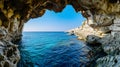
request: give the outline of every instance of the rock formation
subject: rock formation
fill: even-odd
[[[78,39],[86,41],[86,43],[94,47],[97,46],[99,46],[96,48],[99,48],[96,52],[99,52],[99,50],[103,49],[103,50],[107,55],[103,57],[99,58],[96,59],[97,67],[118,67],[120,66],[119,64],[120,50],[119,52],[120,38],[120,0],[97,0],[91,3],[86,1],[83,2],[81,1],[83,4],[81,4],[85,6],[83,7],[87,9],[87,10],[83,12],[83,14],[87,19],[84,23],[83,21],[83,25],[79,27],[68,31],[69,32],[78,36]],[[103,48],[100,48],[101,46]],[[94,7],[93,5],[94,3]],[[93,50],[95,50],[94,48]]]
[[[119,31],[120,10],[120,0],[0,0],[0,67],[16,67],[16,65],[19,59],[20,59],[19,54],[19,52],[16,45],[12,43],[14,43],[20,40],[22,36],[22,30],[25,22],[26,22],[30,19],[38,17],[40,17],[45,13],[46,9],[55,11],[56,12],[61,12],[67,4],[69,4],[73,6],[76,11],[77,12],[81,12],[83,16],[87,19],[83,25],[82,27],[76,29],[75,33],[79,38],[79,39],[88,40],[90,40],[86,42],[90,42],[91,41],[94,42],[96,41],[93,41],[98,39],[91,40],[90,41],[91,38],[88,38],[86,39],[86,37],[90,37],[89,35],[94,35],[100,37],[98,42],[100,42],[101,43],[104,50],[108,55],[108,56],[101,58],[100,57],[97,61],[98,66],[102,65],[106,67],[105,64],[109,64],[107,65],[110,66],[109,63],[110,61],[110,65],[113,61],[117,64],[115,65],[119,64],[119,54],[113,53],[117,50],[120,50],[118,49],[119,43],[119,38],[115,38],[118,36],[114,36],[116,32],[119,36],[118,30]],[[111,57],[117,57],[117,60],[110,60]],[[106,62],[100,62],[105,60],[108,59],[108,61]],[[108,39],[110,40],[105,40],[104,42],[104,39]],[[107,45],[110,47],[105,47]],[[103,40],[103,44],[102,42]]]

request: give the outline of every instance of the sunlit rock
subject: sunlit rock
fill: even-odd
[[[92,38],[86,39],[87,36],[92,35],[96,36],[101,38],[101,43],[104,50],[107,54],[111,54],[115,57],[116,57],[116,53],[113,53],[117,50],[118,50],[120,39],[119,41],[119,37],[116,36],[116,32],[118,36],[119,32],[120,28],[119,28],[120,10],[120,0],[46,0],[48,1],[44,0],[1,0],[0,3],[0,39],[1,43],[0,44],[4,45],[4,46],[0,46],[0,67],[15,67],[19,59],[16,59],[19,57],[19,53],[17,47],[14,48],[16,48],[15,51],[14,51],[13,46],[7,47],[3,47],[11,42],[15,42],[20,40],[22,36],[22,30],[25,22],[32,18],[40,17],[44,14],[47,9],[50,10],[52,10],[56,12],[61,12],[65,7],[68,4],[72,5],[76,11],[77,12],[81,12],[82,14],[86,19],[82,26],[72,30],[70,34],[74,34],[78,36],[78,39],[86,40],[90,40],[87,42],[91,43],[95,40],[90,39]],[[109,61],[102,64],[102,65],[108,64],[108,67],[111,66],[113,64],[109,65]],[[4,48],[6,52],[2,52]],[[2,53],[5,53],[4,58]],[[9,49],[7,48],[10,48],[10,51],[8,51]],[[15,54],[11,52],[13,52],[17,53]],[[10,55],[6,54],[9,53],[10,53]],[[98,64],[99,67],[101,64]],[[5,61],[9,59],[9,61]],[[105,58],[102,59],[105,60]],[[8,58],[11,57],[13,58]],[[109,57],[108,59],[110,60]],[[4,42],[3,40],[4,38]],[[119,67],[119,64],[118,65]]]

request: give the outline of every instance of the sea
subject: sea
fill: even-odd
[[[64,32],[23,32],[23,36],[21,41],[19,43],[19,47],[21,58],[17,66],[18,67],[86,67],[86,64],[91,60],[88,57],[88,53],[90,50],[90,48],[85,45],[84,42],[83,42],[79,40],[76,39],[78,38],[74,35],[69,35],[68,33]]]

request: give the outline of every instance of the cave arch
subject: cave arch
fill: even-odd
[[[40,17],[45,13],[46,9],[55,11],[56,12],[61,12],[66,5],[69,4],[73,6],[76,11],[76,12],[81,11],[82,15],[86,18],[87,18],[87,22],[86,23],[91,27],[97,31],[99,31],[105,33],[112,30],[116,32],[116,31],[119,32],[119,24],[118,26],[115,24],[119,23],[120,18],[119,13],[120,15],[120,6],[119,2],[120,0],[113,0],[115,1],[109,0],[0,0],[0,39],[2,45],[6,45],[4,46],[2,46],[2,50],[5,50],[2,55],[6,54],[5,55],[4,57],[8,58],[7,61],[1,58],[0,61],[6,61],[6,62],[3,63],[8,63],[8,61],[12,63],[14,61],[12,61],[8,59],[13,59],[17,63],[20,58],[19,59],[19,55],[18,49],[17,51],[17,46],[12,44],[11,41],[15,42],[20,40],[22,36],[22,32],[24,24],[25,23],[30,19],[33,18]],[[9,51],[9,47],[11,47],[10,50],[11,50],[15,49],[14,53],[11,54],[15,56],[14,58],[8,57],[7,56],[7,51]],[[15,67],[15,65],[13,64],[10,65],[13,67]],[[113,27],[111,28],[113,29],[109,29],[109,26]],[[3,66],[2,62],[1,64],[0,62],[0,66]],[[16,53],[18,53],[18,54],[13,54]],[[118,29],[115,28],[117,27]],[[94,35],[96,35],[95,33]],[[18,59],[16,59],[17,57]]]
[[[29,19],[33,18],[40,17],[45,13],[46,9],[55,11],[56,12],[60,12],[64,9],[67,4],[69,4],[73,6],[76,12],[81,11],[82,11],[84,17],[85,16],[87,17],[88,15],[82,10],[84,10],[82,6],[81,8],[80,2],[82,1],[65,0],[46,0],[48,1],[42,0],[27,0],[21,1],[23,0],[16,0],[18,1],[14,0],[12,1],[10,0],[4,0],[0,1],[0,9],[1,7],[0,11],[1,15],[0,13],[0,25],[7,29],[10,34],[15,34],[14,36],[12,35],[7,38],[10,38],[10,41],[19,41],[21,38],[22,34],[21,34],[23,29],[24,23],[28,21]]]
[[[103,16],[106,15],[106,17],[108,20],[107,16],[111,15],[112,17],[113,15],[113,14],[118,12],[118,14],[120,10],[115,10],[118,9],[119,9],[119,5],[115,6],[113,2],[111,5],[111,0],[85,0],[87,1],[81,0],[11,0],[13,1],[9,0],[1,0],[0,3],[0,26],[1,26],[7,29],[10,34],[16,34],[14,35],[9,36],[6,38],[10,38],[10,42],[12,39],[13,41],[20,40],[21,38],[21,34],[23,29],[24,23],[28,21],[29,19],[33,18],[40,17],[45,13],[46,9],[51,10],[53,10],[55,12],[60,12],[64,9],[67,4],[68,6],[68,4],[73,6],[76,12],[80,11],[85,18],[87,18],[88,22],[89,22],[88,24],[92,27],[99,27],[108,25],[106,24],[96,24],[98,23],[97,18],[98,14],[99,15]],[[120,0],[115,0],[115,2],[118,1]],[[109,7],[109,9],[108,11],[108,8],[106,7]],[[108,6],[114,6],[112,7],[111,7]],[[112,22],[111,20],[110,22]],[[104,15],[101,15],[102,14]],[[90,20],[92,21],[89,21]]]
[[[37,18],[31,19],[26,23],[25,22],[23,32],[34,31],[40,31],[44,32],[51,31],[51,32],[56,31],[67,31],[74,28],[79,27],[81,24],[82,26],[82,23],[85,19],[81,14],[80,12],[76,12],[72,6],[70,5],[66,5],[66,6],[63,10],[62,12],[56,13],[54,11],[46,10],[46,11],[43,16]]]

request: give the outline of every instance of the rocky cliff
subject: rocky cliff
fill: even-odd
[[[22,30],[25,22],[26,22],[30,19],[42,16],[45,13],[46,9],[55,11],[56,12],[61,12],[67,4],[72,5],[76,11],[77,12],[81,12],[83,16],[87,19],[83,25],[84,26],[79,28],[82,29],[77,31],[78,32],[77,34],[81,40],[82,39],[87,40],[89,42],[89,40],[93,42],[97,41],[96,40],[101,43],[104,49],[104,50],[109,56],[104,57],[97,60],[98,66],[107,64],[107,65],[111,64],[111,61],[113,65],[118,65],[119,61],[119,40],[119,33],[120,7],[120,0],[0,0],[0,67],[16,67],[16,65],[20,58],[19,56],[19,52],[16,45],[12,43],[14,43],[20,40],[22,36]],[[88,36],[91,35],[91,34],[95,36],[101,37],[97,39],[94,39],[94,37],[90,37],[90,39]],[[118,52],[117,57],[115,51],[116,50],[118,50]],[[116,59],[112,60],[111,57],[114,58],[114,57],[118,59]],[[117,33],[118,35],[114,36],[115,33]],[[106,34],[110,36],[104,36],[104,34],[106,35]],[[83,32],[85,32],[84,36],[83,33]],[[101,61],[105,61],[106,62],[101,62]],[[104,41],[103,42],[103,43],[100,42]],[[111,34],[112,32],[112,36]],[[118,38],[116,38],[117,36]],[[88,29],[89,28],[91,29]],[[107,40],[108,39],[110,40]]]
[[[91,4],[89,0],[88,2],[86,1],[80,1],[82,2],[82,6],[87,9],[85,10],[87,11],[83,11],[83,16],[84,16],[88,19],[83,22],[82,26],[79,27],[68,31],[69,32],[71,33],[69,34],[74,34],[78,36],[78,39],[83,40],[89,45],[92,46],[94,54],[95,53],[99,53],[102,49],[107,55],[103,57],[103,56],[96,59],[96,64],[97,62],[96,66],[99,67],[120,67],[119,62],[120,62],[119,57],[120,59],[120,47],[119,49],[120,41],[120,0],[97,0],[95,1],[93,0],[91,1],[92,3]],[[97,49],[98,47],[98,50],[95,49]],[[94,1],[93,3],[92,1]],[[97,48],[96,47],[97,45]]]

